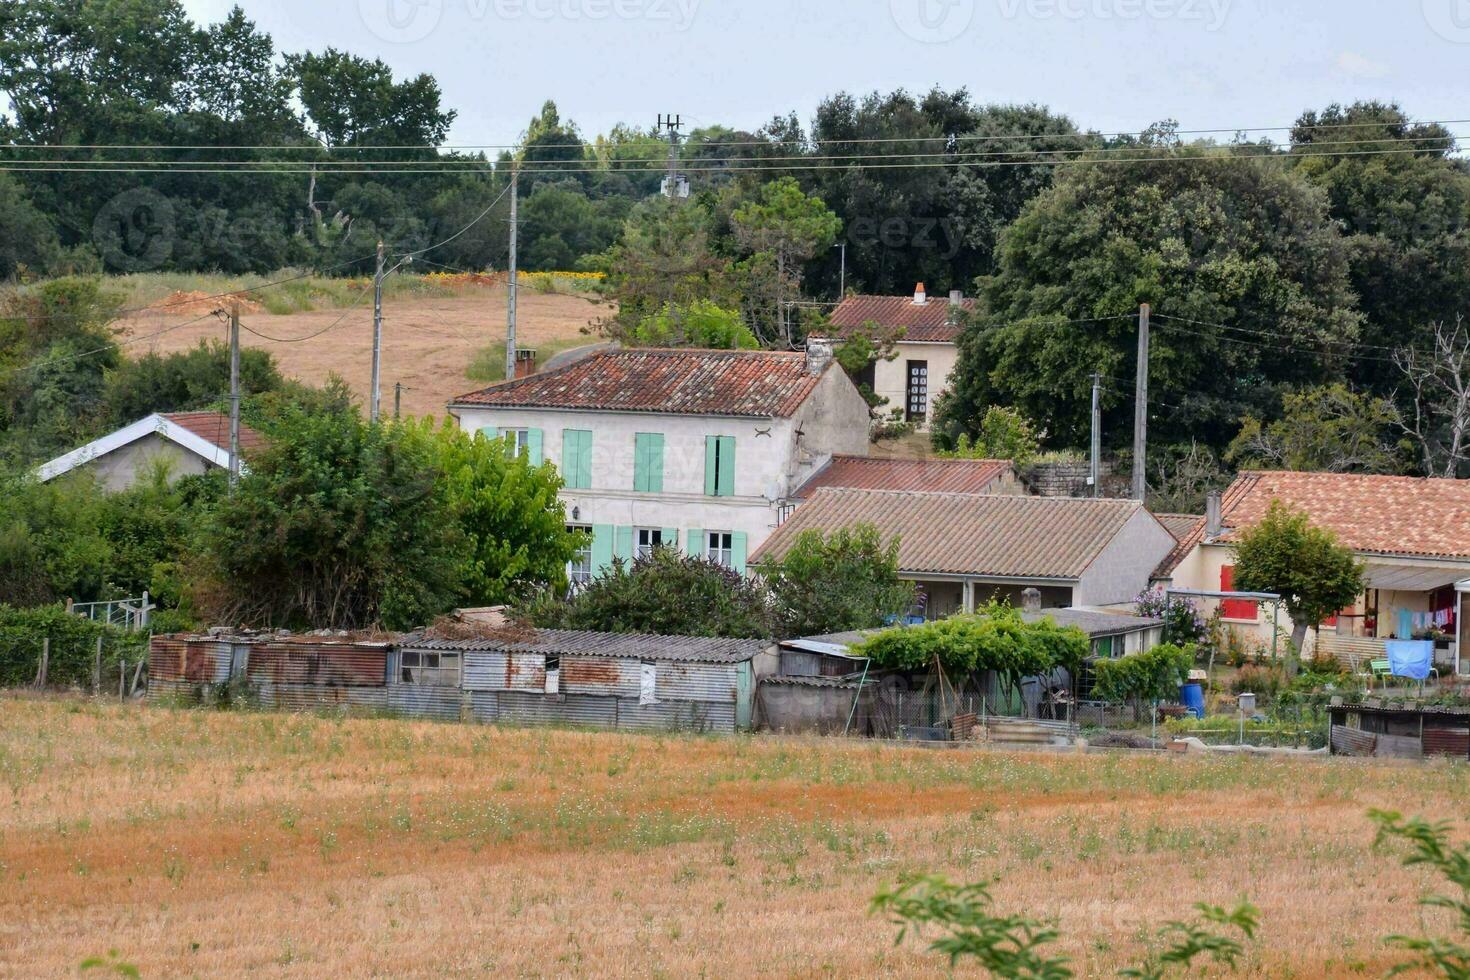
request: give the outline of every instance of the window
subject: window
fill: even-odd
[[[655,548],[663,544],[663,531],[659,528],[637,528],[637,548],[635,557],[642,558],[649,556]]]
[[[706,436],[705,492],[706,496],[734,496],[735,457],[735,438],[730,436]]]
[[[545,659],[545,676],[544,693],[548,695],[560,695],[560,655],[548,655]]]
[[[635,492],[663,493],[664,436],[660,433],[635,433],[635,459],[634,488]]]
[[[401,679],[403,683],[436,686],[458,686],[460,679],[460,654],[456,652],[405,651],[400,654]]]
[[[1095,657],[1110,659],[1121,656],[1125,645],[1122,637],[1104,636],[1093,640],[1093,652]]]
[[[588,430],[565,429],[562,434],[563,457],[561,473],[566,489],[590,489],[592,485],[592,432]]]
[[[907,360],[906,403],[907,415],[910,420],[921,421],[926,417],[928,404],[928,361]]]
[[[1254,622],[1258,620],[1258,603],[1252,600],[1234,599],[1223,599],[1220,606],[1220,614],[1223,619]],[[1226,565],[1221,567],[1220,580],[1220,591],[1233,591],[1233,578],[1234,566]]]
[[[570,588],[574,592],[584,587],[593,580],[593,555],[594,533],[592,526],[578,525],[568,525],[567,530],[571,532],[584,532],[584,542],[568,564],[567,572]]]
[[[733,535],[729,532],[711,531],[707,533],[706,556],[709,561],[728,567],[733,567]]]

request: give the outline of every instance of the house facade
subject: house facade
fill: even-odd
[[[1223,494],[1211,497],[1205,515],[1194,522],[1156,575],[1171,587],[1211,591],[1233,591],[1236,543],[1242,531],[1258,522],[1275,499],[1305,511],[1314,524],[1334,532],[1340,542],[1353,550],[1365,568],[1366,591],[1350,608],[1308,633],[1305,655],[1318,648],[1353,663],[1386,657],[1385,640],[1435,638],[1437,662],[1454,665],[1467,638],[1465,620],[1470,604],[1470,481],[1347,474],[1266,471],[1241,474]],[[1253,646],[1270,648],[1273,638],[1289,636],[1294,625],[1283,607],[1278,617],[1270,605],[1243,599],[1204,600],[1207,611],[1219,610],[1222,620]]]
[[[91,472],[105,491],[117,492],[133,486],[142,475],[158,464],[165,466],[171,479],[203,474],[213,469],[230,469],[230,416],[215,412],[154,413],[37,467],[36,477],[44,482],[78,470]],[[239,437],[242,460],[265,445],[264,437],[248,426],[240,425]]]
[[[918,283],[913,297],[854,295],[845,297],[829,316],[835,340],[840,341],[871,322],[884,330],[903,329],[903,339],[896,344],[897,356],[890,360],[878,360],[870,369],[869,376],[859,379],[888,401],[878,411],[902,410],[904,420],[913,422],[919,430],[927,430],[937,397],[946,390],[958,357],[957,342],[963,313],[973,309],[973,302],[954,290],[947,299],[929,299],[923,283]]]
[[[781,558],[802,531],[814,528],[826,533],[860,524],[872,524],[886,540],[898,539],[900,576],[917,584],[923,597],[922,615],[929,620],[977,609],[994,598],[1022,608],[1027,588],[1038,589],[1041,604],[1046,608],[1126,606],[1148,586],[1151,573],[1177,541],[1139,502],[1127,500],[822,488],[811,495],[751,559],[757,565]]]
[[[868,445],[868,408],[854,385],[819,344],[807,352],[668,350],[618,350],[602,352],[564,367],[460,396],[448,408],[465,430],[511,439],[534,460],[554,462],[566,483],[560,495],[572,525],[587,531],[592,542],[571,569],[573,582],[586,582],[618,557],[629,560],[660,545],[711,558],[743,572],[749,555],[775,530],[783,501],[836,453],[861,454]]]

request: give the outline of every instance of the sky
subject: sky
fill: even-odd
[[[1368,99],[1393,100],[1419,120],[1470,120],[1470,0],[827,0],[238,0],[283,52],[333,47],[384,60],[399,76],[429,72],[441,83],[445,107],[459,111],[450,138],[454,144],[514,144],[545,99],[552,98],[588,139],[620,122],[651,127],[660,113],[679,113],[686,129],[717,124],[753,130],[775,115],[795,110],[805,126],[823,97],[836,93],[966,87],[979,102],[1040,102],[1100,132],[1136,132],[1153,122],[1173,117],[1183,130],[1285,128],[1305,109]],[[183,0],[196,21],[220,20],[233,0]],[[1470,122],[1451,129],[1470,135]]]

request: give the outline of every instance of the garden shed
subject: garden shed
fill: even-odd
[[[1368,699],[1359,704],[1348,704],[1337,701],[1329,706],[1330,724],[1329,738],[1332,754],[1339,755],[1406,758],[1422,758],[1432,756],[1470,758],[1470,706],[1429,705],[1410,702],[1389,702],[1377,699]]]

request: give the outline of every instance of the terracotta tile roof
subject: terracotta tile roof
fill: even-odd
[[[1011,495],[946,494],[825,488],[817,491],[767,540],[751,559],[753,564],[783,556],[801,532],[813,528],[826,532],[860,523],[874,524],[886,539],[899,538],[900,567],[904,572],[973,575],[1038,579],[1076,580],[1142,506],[1133,500],[1074,498],[1045,498]]]
[[[1278,498],[1306,511],[1314,523],[1335,532],[1341,543],[1358,552],[1409,556],[1470,558],[1470,480],[1278,471],[1241,473],[1222,499],[1223,540],[1234,540],[1237,530],[1251,526],[1265,514],[1272,500]]]
[[[1191,531],[1195,524],[1203,520],[1202,515],[1162,513],[1155,513],[1154,515],[1177,540]]]
[[[228,452],[230,444],[230,423],[228,414],[213,412],[183,412],[179,413],[162,413],[164,418]],[[257,431],[242,423],[239,434],[242,457],[247,457],[266,446],[266,438]]]
[[[810,497],[816,490],[826,487],[883,490],[960,493],[984,493],[1013,466],[1009,460],[975,459],[897,459],[864,457],[838,454],[833,456],[828,465],[812,477],[792,495],[797,498]]]
[[[765,417],[790,417],[809,396],[822,378],[806,371],[806,354],[798,352],[742,351],[675,349],[632,349],[601,352],[566,366],[458,396],[450,405],[584,409],[684,414]]]
[[[911,296],[889,296],[851,295],[843,299],[831,313],[830,322],[840,338],[853,329],[871,321],[886,327],[906,326],[905,340],[931,342],[955,342],[961,327],[953,322],[948,298],[930,298],[924,305],[915,305]],[[974,309],[974,299],[961,300],[961,306],[966,312]]]

